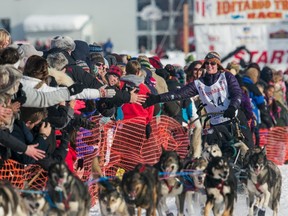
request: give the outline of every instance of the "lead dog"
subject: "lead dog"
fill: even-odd
[[[5,180],[0,180],[0,215],[11,216],[25,216],[29,213],[25,207],[25,205],[19,193],[14,188],[10,182]]]
[[[141,214],[141,209],[146,209],[146,216],[156,216],[156,210],[159,200],[159,193],[160,188],[158,174],[158,170],[152,166],[143,164],[139,164],[132,170],[124,173],[121,184],[125,200],[128,206],[129,215],[135,215],[135,209],[134,207],[138,208],[138,216],[142,215]]]
[[[202,199],[203,197],[204,199],[205,191],[204,183],[206,175],[205,171],[208,164],[208,161],[206,160],[203,157],[197,158],[188,161],[185,163],[183,171],[188,174],[184,174],[184,190],[180,198],[185,200],[186,211],[188,215],[193,215],[194,211],[193,207],[195,203],[193,203],[192,198],[192,196],[201,198],[200,205],[200,206],[205,204],[204,203]],[[196,201],[195,198],[194,201]]]
[[[50,204],[50,208],[57,211],[59,216],[66,215],[85,216],[89,214],[90,204],[90,195],[87,186],[69,170],[67,166],[64,162],[56,163],[50,166],[48,173],[47,190],[48,190],[47,194],[47,198]]]
[[[162,153],[161,155],[158,163],[154,165],[157,168],[161,174],[160,184],[161,186],[161,198],[159,203],[157,209],[159,215],[162,216],[165,211],[165,214],[169,216],[173,215],[174,214],[170,212],[168,207],[166,203],[166,198],[169,197],[175,197],[176,205],[178,213],[179,216],[183,215],[184,203],[183,199],[179,199],[183,191],[183,186],[181,177],[177,176],[181,170],[182,168],[182,162],[179,156],[176,151],[166,151],[163,147],[162,149]]]
[[[101,213],[102,216],[125,216],[129,215],[127,205],[123,196],[123,193],[121,187],[121,183],[120,179],[116,178],[114,179],[104,179],[99,181],[100,186],[99,189],[99,201]]]
[[[266,148],[257,147],[252,150],[248,160],[248,176],[247,187],[249,194],[249,216],[255,215],[254,211],[258,212],[258,216],[264,216],[266,210],[268,206],[273,210],[273,216],[277,216],[278,214],[280,198],[281,194],[282,178],[280,170],[273,162],[267,159],[266,154]],[[257,205],[255,205],[255,197],[257,197]]]
[[[232,216],[234,208],[234,202],[237,198],[237,179],[233,173],[231,168],[227,159],[223,157],[214,157],[208,164],[206,171],[206,176],[204,184],[207,198],[204,210],[204,216],[209,216],[212,209],[214,216],[220,216],[218,215],[228,216]],[[224,207],[223,212],[221,212],[222,207]]]

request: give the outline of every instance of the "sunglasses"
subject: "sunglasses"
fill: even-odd
[[[201,69],[202,68],[194,68],[194,71],[197,71]]]
[[[205,62],[205,64],[204,62],[205,66],[210,64],[210,65],[214,66],[218,63],[214,62]]]
[[[97,62],[95,65],[99,67],[103,66],[105,64]]]

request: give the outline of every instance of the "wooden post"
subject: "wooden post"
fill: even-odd
[[[186,0],[183,5],[183,50],[186,56],[189,52],[189,45],[188,41],[189,35],[189,6]]]

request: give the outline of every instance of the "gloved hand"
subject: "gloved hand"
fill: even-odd
[[[70,86],[68,88],[70,95],[70,96],[78,94],[82,92],[84,88],[84,85],[79,83],[75,83]]]
[[[232,119],[233,118],[235,117],[236,113],[236,108],[232,107],[234,106],[229,106],[224,112],[223,117]]]
[[[19,102],[22,106],[26,101],[27,100],[26,93],[22,90],[22,86],[23,87],[21,83],[20,82],[19,88],[16,94],[14,95],[14,99],[11,100],[12,103],[17,102]]]
[[[146,134],[146,138],[149,139],[150,137],[151,132],[152,134],[152,129],[150,124],[149,122],[146,126],[146,131],[145,129]]]
[[[141,105],[145,108],[146,108],[160,102],[160,95],[149,94],[147,98],[146,97],[146,101]]]

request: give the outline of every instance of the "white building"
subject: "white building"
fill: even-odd
[[[81,39],[91,43],[95,42],[103,43],[110,37],[114,45],[114,51],[119,52],[124,50],[131,51],[136,51],[143,46],[149,49],[155,49],[159,44],[166,49],[181,49],[182,13],[182,8],[183,0],[48,0],[7,0],[3,1],[0,10],[0,19],[6,19],[10,20],[11,33],[13,40],[28,40],[32,41],[44,38],[48,39],[57,35],[66,35],[70,36],[74,39]],[[149,5],[156,6],[160,14],[151,14],[151,11],[146,11],[149,17],[143,18],[143,9]],[[193,0],[188,0],[191,10]],[[151,21],[155,16],[159,18],[155,21]]]
[[[81,39],[91,43],[95,42],[99,43],[104,42],[109,38],[113,41],[115,51],[130,50],[137,50],[137,26],[136,24],[137,0],[48,0],[6,0],[1,4],[0,11],[0,19],[6,18],[10,19],[11,32],[13,40],[24,40],[28,39],[33,40],[38,38],[51,37],[58,35],[68,35],[75,39]],[[63,21],[66,15],[70,15],[70,19]],[[25,27],[22,23],[26,23]],[[41,26],[41,21],[44,24]]]

